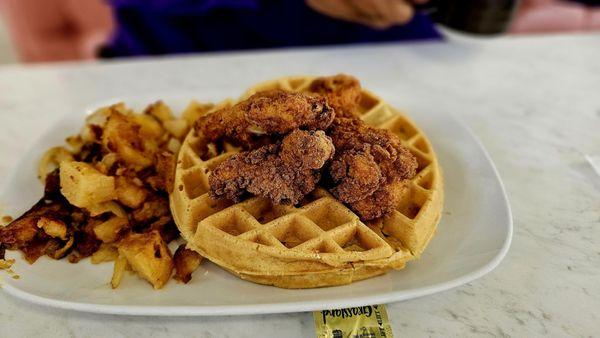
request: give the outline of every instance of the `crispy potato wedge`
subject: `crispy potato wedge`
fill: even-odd
[[[116,217],[112,217],[106,221],[98,224],[93,227],[93,231],[97,238],[104,243],[110,243],[115,242],[118,238],[123,229],[129,227],[129,220],[125,217],[118,217],[114,216]]]
[[[149,105],[144,111],[144,115],[145,114],[152,116],[161,122],[165,122],[173,119],[173,114],[171,108],[161,100]]]
[[[133,111],[122,102],[98,109],[88,116],[78,134],[67,137],[65,146],[51,148],[45,154],[38,167],[38,174],[45,184],[44,197],[28,211],[16,220],[0,220],[0,259],[4,258],[4,250],[21,250],[26,260],[31,263],[44,255],[56,259],[66,258],[73,264],[90,255],[93,264],[115,261],[111,287],[118,288],[126,271],[133,271],[157,289],[163,288],[176,270],[177,279],[187,284],[203,257],[181,246],[174,257],[166,245],[180,236],[170,212],[168,194],[173,189],[176,157],[186,136],[197,119],[215,109],[215,105],[191,102],[181,117],[175,118],[170,107],[160,100],[140,112]],[[11,223],[3,228],[1,223]]]
[[[132,268],[138,275],[153,285],[154,289],[159,289],[163,287],[170,278],[174,266],[172,257],[168,247],[161,237],[158,231],[152,231],[150,232],[141,234],[131,233],[120,241],[118,244],[119,255],[125,257]]]
[[[173,258],[175,267],[175,271],[174,278],[175,279],[184,283],[188,283],[191,279],[192,273],[197,270],[200,265],[202,261],[202,257],[196,252],[185,247],[185,244],[181,244],[176,251]]]
[[[117,200],[124,205],[133,209],[139,208],[144,202],[148,194],[147,190],[135,184],[130,180],[124,177],[117,177],[115,182],[116,184],[116,192]]]
[[[100,161],[95,164],[95,168],[101,172],[103,174],[108,175],[109,172],[111,168],[115,165],[118,160],[118,156],[114,153],[109,153],[104,156],[103,156],[101,161]]]
[[[70,203],[78,207],[87,208],[113,199],[116,195],[114,178],[103,174],[87,163],[74,161],[70,162],[64,161],[60,163],[60,182],[61,192]]]
[[[190,127],[188,123],[185,119],[174,119],[166,121],[163,124],[165,129],[172,135],[178,139],[182,139],[188,132],[190,128]]]
[[[156,146],[152,144],[151,139],[147,138],[143,138],[140,132],[141,125],[132,121],[123,114],[113,111],[108,118],[102,136],[102,143],[105,148],[111,151],[116,152],[120,159],[126,163],[142,169],[152,165],[153,161],[153,151]]]
[[[145,115],[139,115],[135,114],[137,115],[132,115],[128,116],[131,120],[140,126],[140,133],[143,137],[150,138],[159,138],[164,134],[164,130],[161,125],[156,119],[151,116]]]

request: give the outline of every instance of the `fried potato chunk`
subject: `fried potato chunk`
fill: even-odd
[[[151,104],[145,109],[144,114],[152,116],[161,122],[172,120],[174,117],[171,108],[161,100]]]
[[[45,183],[46,176],[57,168],[61,162],[66,161],[73,161],[73,154],[63,147],[52,147],[45,152],[42,158],[38,167],[38,176],[41,181]]]
[[[143,137],[140,131],[142,128],[140,124],[133,121],[126,116],[116,111],[112,111],[106,123],[102,137],[102,145],[110,151],[116,152],[119,157],[122,161],[139,169],[142,169],[152,165],[154,153],[157,147],[151,138]]]
[[[61,192],[71,204],[82,208],[86,208],[98,205],[104,202],[112,200],[115,196],[115,185],[114,178],[103,174],[89,164],[82,162],[68,162],[64,161],[60,163],[60,182]]]
[[[169,133],[175,137],[180,139],[184,137],[190,129],[188,122],[184,119],[180,119],[175,119],[163,122],[164,126],[164,127]]]
[[[191,279],[192,273],[201,265],[202,257],[198,253],[185,247],[185,244],[181,244],[176,251],[173,258],[175,267],[175,272],[174,279],[175,279],[184,283],[188,283]]]
[[[117,200],[124,205],[133,209],[139,208],[144,202],[148,194],[147,190],[135,184],[128,179],[124,177],[117,177],[115,182],[116,184],[116,192]]]
[[[129,226],[129,220],[125,217],[113,217],[108,220],[104,222],[98,224],[93,227],[93,231],[96,237],[100,240],[105,243],[110,243],[115,242],[118,238],[120,233]]]
[[[160,123],[154,118],[152,116],[135,114],[136,115],[129,115],[128,118],[139,126],[140,135],[145,138],[157,138],[163,135],[164,131]]]
[[[95,217],[107,213],[111,213],[116,216],[121,217],[127,217],[127,214],[123,208],[117,203],[113,201],[109,201],[99,204],[90,206],[86,208],[89,212],[91,217]]]
[[[169,279],[174,266],[172,257],[169,249],[161,237],[158,231],[151,231],[151,232],[139,234],[131,233],[120,241],[118,245],[119,254],[124,257],[135,272],[141,277],[153,285],[154,289],[159,289],[163,287]]]
[[[190,104],[186,116],[176,119],[167,105],[160,101],[151,105],[142,112],[137,112],[120,103],[101,108],[89,115],[79,134],[66,138],[68,147],[55,147],[47,150],[38,167],[39,176],[45,183],[44,195],[30,210],[16,220],[0,219],[0,259],[4,258],[4,250],[20,250],[31,264],[44,255],[54,259],[68,258],[68,262],[75,263],[91,255],[93,264],[115,260],[115,269],[111,283],[114,289],[120,284],[124,271],[133,269],[156,288],[160,288],[168,281],[174,266],[167,244],[180,236],[169,209],[168,190],[172,189],[176,163],[176,155],[195,118],[190,121],[191,117],[209,110],[212,105]],[[188,275],[193,271],[190,256],[186,254],[180,269],[186,267]]]
[[[211,103],[201,103],[197,101],[193,100],[188,105],[182,114],[182,118],[186,120],[189,126],[193,126],[196,120],[198,120],[202,116],[207,114],[215,105]]]

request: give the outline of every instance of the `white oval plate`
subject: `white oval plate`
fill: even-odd
[[[512,218],[508,200],[499,176],[490,158],[478,140],[462,123],[444,112],[411,115],[431,140],[439,158],[445,178],[445,208],[437,232],[420,260],[409,262],[405,269],[349,285],[329,288],[301,290],[289,290],[254,284],[237,278],[209,262],[204,262],[187,286],[171,280],[163,290],[155,291],[144,281],[131,274],[126,275],[118,290],[110,289],[109,282],[112,272],[112,262],[93,266],[88,259],[73,265],[65,260],[56,261],[43,257],[33,265],[27,264],[18,253],[7,251],[7,257],[18,259],[13,269],[21,276],[17,281],[4,276],[1,287],[5,292],[33,303],[60,308],[90,312],[135,315],[227,315],[296,312],[394,302],[426,295],[452,288],[479,278],[496,267],[508,251],[512,234]],[[24,155],[0,197],[0,201],[8,207],[7,213],[16,216],[28,209],[42,195],[42,187],[36,178],[37,162],[44,150],[50,146],[62,144],[66,136],[77,132],[82,125],[86,109],[67,116],[40,138],[34,147]],[[164,100],[177,111],[181,111],[191,98],[174,98]],[[131,107],[140,108],[157,98],[123,99]],[[225,97],[222,91],[206,98]],[[108,103],[104,102],[91,107],[97,107]]]

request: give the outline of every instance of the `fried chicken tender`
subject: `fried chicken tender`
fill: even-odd
[[[373,193],[358,201],[351,203],[352,209],[356,211],[362,220],[372,220],[384,216],[396,208],[402,197],[402,195],[408,188],[407,180],[395,180],[391,182],[383,184]]]
[[[340,183],[332,189],[332,193],[341,200],[347,203],[351,203],[356,202],[365,196],[370,195],[376,191],[384,179],[378,164],[370,153],[365,151],[346,150],[334,158],[329,168],[329,172],[333,180]]]
[[[383,216],[392,211],[401,197],[402,185],[398,183],[411,178],[416,174],[417,162],[415,157],[406,148],[402,146],[398,137],[388,130],[373,128],[356,118],[336,118],[329,131],[337,152],[329,168],[329,172],[333,185],[331,192],[341,201],[347,204],[364,220],[369,220]]]
[[[393,176],[403,179],[414,177],[417,165],[416,158],[412,155],[408,149],[401,145],[400,139],[389,130],[374,128],[369,126],[361,120],[356,118],[336,118],[330,129],[329,134],[336,148],[341,151],[350,150],[369,152],[380,166],[385,177]]]
[[[296,129],[286,136],[282,141],[250,151],[235,154],[216,167],[209,177],[210,191],[211,197],[218,199],[228,199],[238,203],[246,193],[269,198],[274,204],[297,204],[307,194],[314,190],[321,177],[320,170],[334,154],[334,148],[330,138],[322,131],[305,131]]]
[[[355,78],[349,75],[339,74],[338,75],[326,77],[320,77],[314,80],[311,84],[309,90],[324,97],[329,105],[333,108],[338,117],[354,117],[360,101],[361,89],[360,82]]]
[[[196,122],[195,127],[196,132],[204,137],[207,142],[212,142],[223,139],[247,149],[254,148],[257,144],[262,135],[285,134],[297,128],[307,130],[324,130],[330,125],[335,115],[333,111],[322,97],[315,97],[299,93],[293,93],[280,90],[270,90],[258,93],[245,100],[240,102],[233,106],[224,108],[213,113],[202,117]]]

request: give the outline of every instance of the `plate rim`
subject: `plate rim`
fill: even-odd
[[[317,300],[274,303],[227,305],[187,305],[183,306],[175,305],[117,305],[89,303],[63,300],[36,295],[20,289],[9,282],[3,282],[0,289],[14,297],[34,304],[52,308],[90,313],[143,316],[201,316],[244,315],[301,312],[323,310],[323,301]],[[481,141],[467,124],[455,114],[451,112],[445,116],[461,126],[483,154],[485,159],[490,166],[499,185],[505,212],[508,220],[506,235],[502,246],[499,251],[489,262],[477,269],[467,274],[444,282],[411,289],[386,292],[375,295],[354,297],[347,299],[328,301],[327,308],[342,308],[396,302],[421,297],[451,289],[473,281],[482,277],[496,268],[508,253],[512,241],[514,224],[513,215],[508,196],[503,182],[495,164]],[[138,101],[150,97],[154,97],[148,101],[156,100],[156,96],[142,95],[103,99],[87,105],[83,111],[88,114],[99,106],[127,100]],[[61,123],[75,114],[72,110],[56,120],[53,125]],[[183,99],[183,95],[161,95],[165,101]],[[47,136],[52,128],[48,128],[38,139],[34,145]],[[3,187],[1,196],[7,196],[8,183]],[[15,176],[17,172],[13,171],[9,177]],[[193,95],[186,99],[191,100]],[[27,152],[33,151],[30,147]]]

